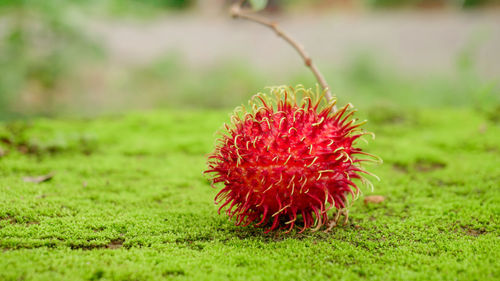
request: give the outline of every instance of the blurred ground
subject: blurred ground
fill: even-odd
[[[467,48],[476,47],[475,62],[480,74],[490,78],[500,78],[500,14],[496,12],[478,12],[462,13],[442,12],[405,12],[349,13],[345,14],[321,13],[292,14],[276,18],[283,28],[304,44],[306,48],[319,65],[325,67],[330,64],[343,65],[359,53],[366,52],[376,55],[380,59],[402,70],[415,72],[453,72],[456,67],[456,57]],[[170,52],[174,52],[183,57],[193,66],[202,66],[218,64],[222,60],[232,58],[250,62],[260,69],[271,70],[287,74],[290,68],[301,69],[302,62],[295,52],[284,42],[267,29],[254,23],[231,20],[227,14],[221,14],[217,16],[202,16],[194,14],[170,15],[150,21],[137,20],[91,21],[90,30],[104,43],[115,63],[134,64],[148,64]]]

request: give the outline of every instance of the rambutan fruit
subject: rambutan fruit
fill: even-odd
[[[237,225],[246,226],[253,223],[257,226],[267,226],[266,232],[280,228],[287,228],[289,232],[296,226],[304,230],[313,227],[317,230],[329,221],[327,212],[334,207],[339,212],[347,207],[349,193],[354,200],[359,194],[359,189],[353,178],[370,184],[361,174],[370,174],[361,168],[360,162],[374,160],[356,157],[362,155],[375,157],[354,146],[357,140],[367,133],[358,129],[364,122],[356,123],[357,119],[352,119],[353,112],[348,105],[334,112],[335,101],[327,101],[318,89],[316,93],[301,86],[294,88],[284,86],[271,89],[271,95],[258,94],[251,99],[248,108],[243,107],[237,108],[231,119],[233,125],[225,125],[214,152],[209,156],[207,173],[211,174],[211,184],[223,183],[223,187],[214,199],[217,204],[221,204],[219,212],[227,206],[226,212],[230,219],[235,218]]]

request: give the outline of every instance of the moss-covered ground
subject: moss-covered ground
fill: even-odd
[[[500,280],[500,125],[497,117],[465,109],[398,110],[387,108],[368,108],[362,115],[370,120],[365,128],[376,133],[377,138],[366,146],[367,151],[383,157],[384,165],[367,167],[381,178],[373,191],[362,187],[363,195],[351,207],[349,224],[335,228],[331,232],[277,233],[264,234],[261,228],[235,226],[223,215],[218,215],[213,200],[216,190],[210,187],[203,173],[207,154],[213,149],[214,133],[228,118],[228,111],[163,111],[136,113],[85,120],[37,120],[1,124],[0,133],[0,280],[328,280]],[[363,204],[364,195],[383,195],[387,199],[379,204]],[[29,178],[48,175],[45,179]]]

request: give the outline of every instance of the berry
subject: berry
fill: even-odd
[[[214,187],[218,182],[224,185],[215,198],[216,204],[220,204],[219,213],[225,206],[227,215],[236,220],[236,225],[246,226],[253,223],[257,226],[267,226],[267,232],[281,227],[290,230],[301,225],[301,232],[312,227],[318,229],[329,220],[327,213],[332,207],[341,210],[347,207],[349,193],[354,200],[359,195],[359,189],[353,179],[358,179],[367,182],[360,173],[370,174],[361,169],[360,162],[372,160],[355,157],[359,155],[371,155],[354,146],[357,139],[366,134],[358,128],[365,122],[356,123],[357,119],[352,119],[353,111],[348,110],[350,104],[333,113],[335,101],[329,102],[322,96],[300,86],[296,89],[282,86],[271,90],[272,95],[258,94],[251,99],[249,109],[242,107],[237,109],[231,119],[232,125],[225,124],[225,129],[214,152],[209,156],[207,173],[212,175],[211,182]]]

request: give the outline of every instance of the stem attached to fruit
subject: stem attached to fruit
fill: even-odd
[[[254,14],[245,11],[242,7],[246,0],[240,0],[234,4],[231,8],[230,13],[233,18],[240,18],[255,22],[268,27],[274,31],[278,36],[282,38],[292,46],[299,54],[303,59],[306,65],[312,72],[325,92],[325,96],[329,101],[333,101],[333,96],[327,83],[324,77],[305,50],[303,46],[291,37],[280,28],[277,23],[273,22],[269,20]],[[336,112],[336,106],[332,109]]]

